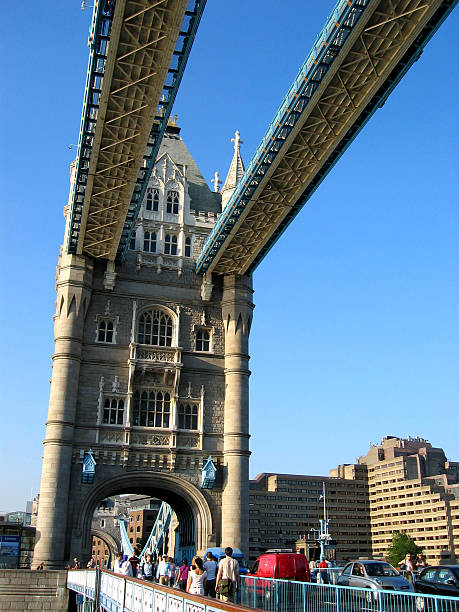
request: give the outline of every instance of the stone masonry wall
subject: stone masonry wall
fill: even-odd
[[[50,610],[66,612],[68,608],[69,593],[66,587],[66,581],[67,571],[61,571],[0,570],[0,608],[1,612],[12,611],[24,612],[30,610]]]

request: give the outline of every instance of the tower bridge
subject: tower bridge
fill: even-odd
[[[43,462],[34,564],[56,569],[75,556],[89,558],[92,514],[100,499],[121,493],[142,493],[168,502],[178,519],[177,535],[180,547],[203,552],[209,546],[233,546],[248,551],[249,413],[249,339],[253,310],[251,273],[377,107],[381,105],[458,0],[339,0],[246,170],[240,156],[240,135],[235,134],[233,159],[222,189],[217,175],[211,192],[181,137],[179,125],[169,116],[204,6],[204,0],[100,0],[95,3],[90,40],[90,56],[77,158],[73,167],[64,241],[57,266],[57,296],[54,320],[55,349]]]

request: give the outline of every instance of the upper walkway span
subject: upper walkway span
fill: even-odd
[[[89,40],[90,51],[77,156],[71,187],[71,220],[67,248],[69,253],[89,255],[113,261],[123,257],[167,123],[205,4],[205,0],[96,0]]]
[[[205,243],[196,265],[198,273],[245,274],[252,272],[296,215],[377,108],[383,105],[389,95],[420,54],[423,48],[459,0],[340,0],[333,11],[285,97],[238,185]]]

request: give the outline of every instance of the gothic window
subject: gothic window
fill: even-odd
[[[210,352],[210,334],[209,330],[203,329],[199,329],[196,334],[196,351]]]
[[[168,234],[165,236],[164,249],[165,254],[173,255],[177,255],[177,236],[175,235],[170,235]]]
[[[112,319],[102,318],[98,320],[97,335],[97,341],[107,343],[114,343],[114,323]]]
[[[137,341],[141,344],[145,344],[157,346],[172,346],[172,341],[173,327],[172,318],[164,312],[160,310],[153,310],[142,313],[139,319]]]
[[[191,237],[186,237],[185,240],[185,253],[184,251],[185,257],[191,257]]]
[[[147,193],[146,204],[146,210],[151,211],[158,211],[159,203],[159,190],[157,189],[149,189]]]
[[[143,250],[147,252],[155,253],[156,251],[156,233],[154,232],[145,232],[144,235],[144,245]]]
[[[171,405],[170,393],[151,390],[134,391],[133,402],[133,425],[138,426],[142,426],[162,428],[169,428]]]
[[[198,406],[195,404],[192,405],[188,404],[180,404],[179,407],[178,419],[179,419],[178,425],[179,429],[187,429],[198,430]]]
[[[124,421],[124,400],[116,398],[106,398],[104,402],[103,423],[113,425],[122,425]]]
[[[135,250],[136,248],[136,232],[134,231],[130,238],[129,247],[130,250]]]
[[[166,212],[172,214],[178,214],[179,210],[179,193],[176,191],[168,191],[167,193],[166,208]]]

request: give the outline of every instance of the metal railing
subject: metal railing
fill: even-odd
[[[240,600],[242,605],[271,612],[323,612],[327,610],[337,612],[459,612],[459,597],[446,597],[410,592],[404,592],[347,587],[329,584],[306,583],[275,579],[248,577],[241,577],[241,595]],[[332,571],[331,574],[335,580],[336,573]]]
[[[127,578],[108,571],[88,570],[69,570],[67,577],[67,588],[76,593],[77,605],[78,612],[152,612],[213,612],[243,612],[251,608],[234,605],[207,597],[203,597],[189,594],[177,589],[173,589],[133,578]]]

